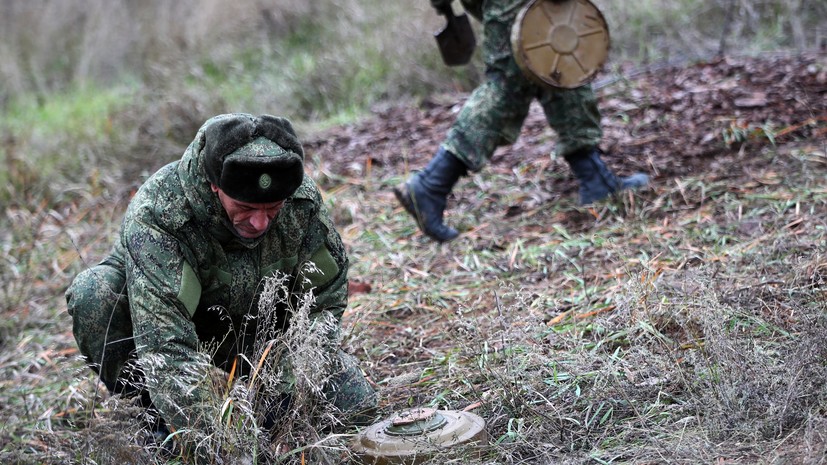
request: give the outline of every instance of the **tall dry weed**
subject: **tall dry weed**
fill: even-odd
[[[338,368],[333,358],[340,339],[330,337],[338,334],[338,321],[328,312],[314,313],[315,298],[312,291],[296,292],[290,276],[280,275],[263,279],[257,313],[244,320],[244,325],[256,325],[254,333],[245,328],[236,328],[231,334],[254,334],[255,341],[237,341],[239,347],[252,346],[249,356],[240,355],[230,374],[221,372],[211,365],[211,348],[206,346],[201,362],[188,373],[164,382],[162,392],[184,393],[196,386],[208,389],[217,403],[199,410],[195,418],[190,410],[177,412],[198,427],[173,432],[159,447],[163,449],[174,444],[173,453],[187,460],[197,459],[199,463],[269,463],[280,460],[288,463],[297,456],[313,457],[314,463],[330,463],[328,456],[338,455],[335,438],[323,447],[318,447],[338,424],[335,408],[326,400],[325,389]],[[161,359],[143,360],[143,370],[149,378],[166,362]],[[290,325],[285,328],[285,314]]]
[[[814,426],[821,423],[827,395],[827,353],[822,340],[827,331],[824,302],[813,299],[818,293],[778,293],[795,318],[782,325],[762,313],[769,301],[765,295],[761,306],[734,300],[733,290],[748,288],[755,295],[761,286],[735,286],[727,269],[702,264],[681,270],[645,270],[627,277],[624,288],[613,293],[612,309],[587,320],[566,319],[547,329],[540,315],[528,310],[536,294],[502,283],[495,293],[496,306],[486,310],[458,309],[450,330],[440,336],[441,348],[426,372],[441,379],[437,385],[418,385],[415,400],[436,408],[459,409],[472,404],[488,423],[487,430],[500,432],[490,439],[483,463],[577,463],[624,461],[632,463],[703,463],[714,461],[718,450],[736,448],[738,444],[765,444],[768,450],[798,431],[805,433],[810,451],[799,456],[810,461],[824,446]],[[389,384],[387,396],[393,397],[397,388]],[[433,461],[450,460],[450,453]]]
[[[629,295],[634,297],[627,313],[619,312],[606,319],[616,331],[626,331],[632,343],[626,361],[634,366],[616,384],[633,398],[642,399],[640,386],[652,387],[651,397],[665,403],[659,407],[664,424],[681,425],[682,436],[671,439],[697,444],[781,441],[794,431],[805,428],[813,418],[817,418],[827,396],[827,350],[822,341],[827,331],[824,301],[815,293],[779,289],[774,303],[761,289],[781,285],[794,286],[794,281],[760,279],[753,285],[739,285],[742,276],[720,266],[702,266],[661,274],[656,278],[630,279]],[[777,305],[791,318],[775,320],[769,309]],[[708,459],[690,448],[684,453],[699,460]]]

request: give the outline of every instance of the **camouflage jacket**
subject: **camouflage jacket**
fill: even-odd
[[[181,159],[162,168],[144,183],[130,203],[110,259],[126,269],[128,295],[139,362],[144,369],[148,392],[164,418],[175,428],[193,426],[202,408],[215,406],[216,398],[203,387],[214,365],[228,370],[236,353],[250,357],[256,330],[256,316],[263,278],[280,272],[290,276],[290,288],[296,292],[313,289],[315,305],[310,314],[311,320],[329,312],[339,321],[347,303],[347,280],[348,262],[341,238],[332,224],[318,189],[307,175],[301,186],[285,203],[268,232],[256,239],[245,239],[236,235],[216,195],[205,178],[202,152],[207,121],[199,131]],[[289,314],[281,307],[276,324],[282,327],[288,323]],[[338,327],[330,337],[331,343],[337,343]],[[213,344],[209,355],[205,355],[204,343]],[[314,271],[306,268],[308,261],[316,265]]]

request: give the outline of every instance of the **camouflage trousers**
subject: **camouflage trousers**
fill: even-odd
[[[589,85],[578,88],[554,90],[540,87],[527,78],[517,64],[511,51],[511,29],[519,9],[525,2],[521,0],[488,0],[477,11],[471,9],[483,22],[483,37],[481,49],[485,65],[486,81],[474,90],[465,103],[441,146],[461,159],[470,170],[478,171],[489,161],[497,147],[512,144],[516,141],[533,100],[537,99],[544,112],[547,123],[557,134],[556,154],[563,157],[596,146],[602,137],[599,113],[596,96]]]
[[[110,392],[129,394],[141,391],[142,373],[138,367],[124,271],[115,264],[104,262],[78,274],[66,291],[67,309],[73,320],[73,332],[80,352]],[[333,364],[337,369],[324,389],[323,394],[342,413],[345,421],[355,424],[366,424],[372,420],[378,401],[376,393],[363,374],[357,359],[339,349]]]

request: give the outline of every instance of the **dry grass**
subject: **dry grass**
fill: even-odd
[[[311,175],[323,185],[352,260],[351,279],[370,283],[372,292],[353,295],[345,320],[344,347],[358,356],[380,389],[382,415],[419,405],[450,409],[472,408],[486,420],[490,441],[481,448],[482,460],[464,454],[434,457],[431,463],[705,463],[723,460],[738,463],[822,463],[827,449],[823,432],[827,410],[824,294],[827,197],[822,186],[824,144],[794,140],[777,146],[753,144],[740,153],[719,154],[719,166],[736,166],[743,159],[783,174],[782,181],[753,182],[754,173],[724,179],[702,173],[668,181],[590,210],[576,207],[569,193],[549,193],[529,175],[497,167],[463,180],[451,200],[449,221],[463,226],[465,234],[447,246],[427,242],[393,201],[389,186],[406,176],[405,165],[378,167],[359,177],[341,174],[351,168],[330,163],[310,164]],[[61,294],[73,273],[105,254],[130,191],[111,177],[58,208],[9,208],[9,224],[4,285],[5,303],[0,359],[0,391],[3,395],[0,458],[5,463],[116,463],[131,455],[133,463],[164,463],[157,447],[147,445],[136,407],[107,396],[76,357]],[[353,430],[331,435],[315,428],[331,420],[313,399],[314,378],[307,379],[307,402],[300,404],[280,434],[288,448],[277,452],[282,463],[356,463],[347,446]],[[231,445],[223,457],[268,443],[243,421],[209,437],[206,448]],[[225,395],[256,417],[255,393],[243,385]],[[565,170],[560,160],[541,160],[544,171],[553,180]],[[320,373],[325,361],[307,360],[305,372]],[[275,367],[261,380],[279,376]],[[539,165],[528,159],[526,173]]]
[[[350,344],[370,366],[369,372],[380,384],[388,413],[414,404],[459,409],[482,403],[475,411],[487,419],[492,439],[486,463],[706,463],[724,459],[742,463],[821,463],[826,445],[817,428],[824,423],[826,354],[819,340],[825,329],[823,285],[825,196],[819,186],[824,167],[808,155],[824,148],[816,145],[755,148],[745,152],[751,163],[772,165],[785,181],[734,191],[738,181],[718,182],[714,176],[685,177],[594,210],[579,210],[566,198],[537,202],[547,193],[517,172],[502,172],[497,167],[459,183],[448,220],[466,230],[458,240],[444,246],[425,241],[393,201],[388,187],[406,175],[386,166],[364,176],[337,179],[331,202],[342,212],[340,220],[355,263],[353,277],[371,283],[372,293],[356,295],[352,302]],[[738,155],[716,161],[723,166],[740,167]],[[564,169],[553,161],[543,167],[547,176]]]
[[[730,238],[725,246],[710,227],[692,232],[679,225],[665,228],[639,217],[640,209],[626,202],[617,210],[602,211],[601,220],[582,234],[531,237],[524,234],[539,219],[511,219],[506,236],[495,239],[483,230],[446,247],[423,243],[417,235],[401,241],[381,240],[398,226],[388,208],[364,200],[364,218],[377,218],[384,228],[355,233],[351,243],[363,269],[355,275],[371,281],[375,292],[355,299],[353,342],[371,363],[391,412],[414,403],[458,410],[481,401],[477,412],[487,419],[492,437],[487,463],[659,463],[706,463],[721,459],[764,463],[793,462],[819,463],[826,448],[814,425],[824,424],[826,353],[819,339],[826,329],[824,298],[811,273],[823,266],[818,227],[791,237],[782,229],[755,240]],[[808,219],[823,225],[824,196],[806,201],[816,209]],[[762,199],[738,204],[745,212],[773,208]],[[794,218],[783,212],[762,219],[782,224]],[[673,237],[694,245],[680,250],[669,247]],[[489,192],[508,192],[508,187],[491,180]],[[810,198],[807,188],[791,194],[794,199]],[[546,267],[557,270],[538,279],[533,277]],[[646,195],[634,205],[650,204],[654,199]],[[491,239],[505,248],[485,248]],[[658,187],[657,195],[678,194]],[[713,213],[709,224],[723,226]],[[716,203],[723,212],[733,205]]]
[[[432,463],[825,463],[827,418],[824,279],[827,196],[823,188],[825,143],[791,138],[777,146],[748,145],[739,157],[722,150],[708,169],[732,171],[717,177],[700,170],[591,210],[576,207],[565,187],[565,168],[559,160],[531,160],[517,170],[500,166],[462,181],[451,201],[450,221],[465,230],[459,241],[443,246],[425,241],[394,201],[388,187],[408,175],[403,160],[413,158],[408,145],[394,152],[395,166],[360,166],[361,176],[350,175],[328,160],[312,160],[312,174],[324,188],[353,262],[351,278],[371,284],[372,292],[354,295],[345,318],[344,346],[358,356],[380,390],[383,415],[417,404],[450,409],[472,408],[486,419],[490,442],[482,447],[482,461],[467,455],[435,457]],[[36,106],[77,80],[105,80],[126,69],[153,86],[130,93],[131,103],[106,112],[93,134],[53,131],[48,138],[34,124],[3,130],[4,175],[0,266],[0,462],[18,464],[164,462],[141,429],[140,410],[122,400],[109,398],[78,359],[62,294],[71,277],[106,254],[131,191],[150,171],[177,157],[205,117],[227,110],[294,110],[309,119],[346,111],[348,98],[386,78],[388,83],[375,95],[392,99],[438,89],[467,88],[478,75],[446,73],[433,53],[430,31],[439,26],[425,2],[404,16],[352,0],[343,2],[282,2],[291,12],[249,0],[230,21],[220,2],[142,2],[125,9],[112,2],[2,2],[0,18],[0,109],[11,109],[10,94],[32,95]],[[824,6],[818,2],[681,2],[694,16],[687,16],[670,1],[604,7],[615,28],[617,58],[703,55],[745,39],[802,48],[819,47],[824,35]],[[282,463],[354,463],[346,444],[352,432],[329,435],[314,428],[331,420],[313,399],[310,379],[307,400],[284,425]],[[257,25],[244,43],[254,58],[211,40],[211,33],[236,38],[238,21]],[[240,449],[261,444],[258,434],[231,428],[209,447],[228,441]],[[731,31],[695,29],[692,25],[725,15],[736,12]],[[776,177],[753,176],[735,169],[745,160],[764,160]],[[242,386],[227,395],[256,416],[254,395]],[[366,43],[378,44],[367,71],[356,65]],[[303,54],[280,48],[286,37],[313,51]],[[315,40],[333,38],[344,46],[321,50]],[[620,134],[636,123],[612,121],[611,129]],[[76,172],[60,162],[80,159],[86,169]],[[307,18],[343,18],[333,26]],[[308,97],[294,98],[307,85],[315,90]],[[226,85],[222,72],[237,80],[238,87]],[[55,162],[51,172],[34,159]],[[552,145],[546,135],[529,141]],[[307,360],[310,371],[324,361]]]
[[[393,202],[387,186],[405,174],[374,173],[361,178],[339,178],[312,166],[313,176],[324,180],[353,264],[351,278],[370,283],[372,292],[354,295],[345,318],[345,346],[363,361],[365,369],[380,388],[382,414],[418,405],[458,410],[471,406],[486,419],[490,442],[482,448],[482,461],[461,454],[434,458],[432,463],[703,463],[724,460],[740,463],[821,463],[827,448],[824,438],[827,357],[821,340],[825,331],[823,243],[827,197],[819,186],[824,168],[794,146],[757,148],[750,157],[771,160],[785,173],[785,184],[763,186],[732,196],[727,184],[694,177],[660,185],[593,210],[578,209],[568,198],[542,203],[521,195],[511,176],[494,170],[463,181],[452,204],[450,221],[480,226],[447,246],[426,242]],[[52,267],[19,267],[28,274],[8,288],[10,298],[25,293],[12,308],[15,326],[4,329],[2,368],[5,422],[0,431],[4,463],[116,463],[128,454],[152,464],[161,461],[156,449],[146,445],[135,408],[106,397],[74,356],[67,315],[61,312],[61,287],[75,271],[104,253],[117,222],[118,209],[101,209],[102,199],[91,196],[64,210],[15,217],[22,256],[36,264],[45,257]],[[329,420],[312,397],[287,421],[281,437],[290,439],[282,463],[313,459],[315,463],[355,462],[346,445],[351,436],[323,433],[314,427]],[[211,436],[212,446],[235,444],[245,452],[262,439],[250,429]],[[256,412],[249,389],[234,390],[228,395]],[[503,206],[517,201],[526,207],[503,222]],[[481,185],[497,199],[476,192]]]

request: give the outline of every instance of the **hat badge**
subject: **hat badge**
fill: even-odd
[[[272,183],[272,179],[270,175],[266,173],[263,173],[259,178],[258,183],[260,188],[265,189],[269,188],[270,187]]]

